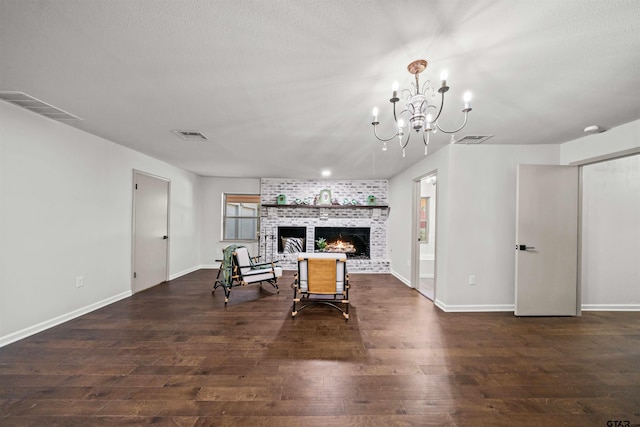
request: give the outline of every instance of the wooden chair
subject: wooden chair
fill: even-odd
[[[250,257],[247,247],[236,245],[229,245],[223,249],[223,259],[220,266],[220,270],[212,291],[213,294],[218,287],[222,287],[225,293],[225,306],[229,299],[231,289],[234,287],[257,283],[267,282],[279,293],[277,278],[282,276],[282,268],[275,265],[275,262],[258,263],[258,257]]]
[[[322,253],[312,254],[300,253],[298,259],[298,270],[294,277],[294,292],[292,312],[292,317],[296,316],[298,312],[312,305],[321,304],[330,306],[341,312],[347,321],[349,317],[349,279],[346,269],[346,254]]]

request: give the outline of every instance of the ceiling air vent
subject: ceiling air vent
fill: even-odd
[[[82,120],[82,119],[69,113],[44,102],[22,92],[16,91],[0,91],[0,99],[46,117],[56,120],[62,121],[73,120]]]
[[[451,143],[460,144],[480,144],[484,142],[490,138],[495,135],[466,135],[458,139],[456,139]]]
[[[181,138],[185,140],[192,141],[205,141],[209,139],[205,136],[205,135],[198,131],[186,130],[172,130],[171,132],[175,134]]]

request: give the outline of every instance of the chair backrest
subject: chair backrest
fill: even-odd
[[[298,279],[300,284],[300,288],[306,292],[321,294],[334,294],[343,292],[346,279],[346,256],[343,254],[300,254],[298,261]]]
[[[235,244],[231,244],[223,248],[223,261],[222,266],[223,276],[224,282],[228,284],[231,283],[233,274],[234,255],[235,251],[241,246]]]
[[[249,256],[248,249],[245,247],[237,247],[235,251],[235,257],[241,274],[245,274],[251,270],[252,265],[251,260]]]

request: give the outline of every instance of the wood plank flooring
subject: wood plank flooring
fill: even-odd
[[[493,426],[599,426],[640,424],[640,318],[638,313],[590,312],[576,318],[517,318],[511,313],[443,313],[431,302],[390,275],[351,274],[351,320],[345,321],[339,312],[323,305],[305,310],[294,319],[290,317],[292,272],[284,272],[279,296],[255,285],[233,289],[226,308],[222,290],[210,295],[216,270],[200,270],[0,349],[0,426],[100,426],[121,425],[204,426]],[[612,420],[629,422],[625,424],[612,424]]]

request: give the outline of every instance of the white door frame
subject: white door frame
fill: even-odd
[[[412,212],[411,239],[411,287],[415,289],[419,289],[420,277],[420,243],[417,238],[419,231],[418,222],[420,215],[421,181],[432,176],[437,176],[437,169],[436,169],[425,174],[413,179]],[[436,226],[434,230],[433,237],[435,239],[434,252],[434,292],[433,301],[435,304],[437,291],[437,270],[438,248],[437,230],[438,218],[438,188],[436,185],[436,206],[434,219]]]
[[[578,166],[579,174],[579,179],[578,210],[579,214],[578,219],[578,243],[577,288],[577,314],[579,317],[582,313],[582,289],[583,251],[583,211],[584,207],[583,202],[584,195],[583,180],[583,167],[633,156],[640,155],[640,149],[632,149],[625,152],[612,153],[595,158],[569,163],[569,165]]]
[[[160,176],[135,169],[133,169],[132,178],[132,223],[131,246],[131,281],[130,285],[132,293],[136,293],[135,286],[135,279],[134,275],[136,270],[135,248],[136,236],[136,176],[141,175],[165,181],[168,183],[167,188],[167,236],[170,236],[170,209],[169,209],[171,201],[171,180]],[[170,243],[171,239],[168,239],[167,243],[166,258],[165,281],[169,280]]]

